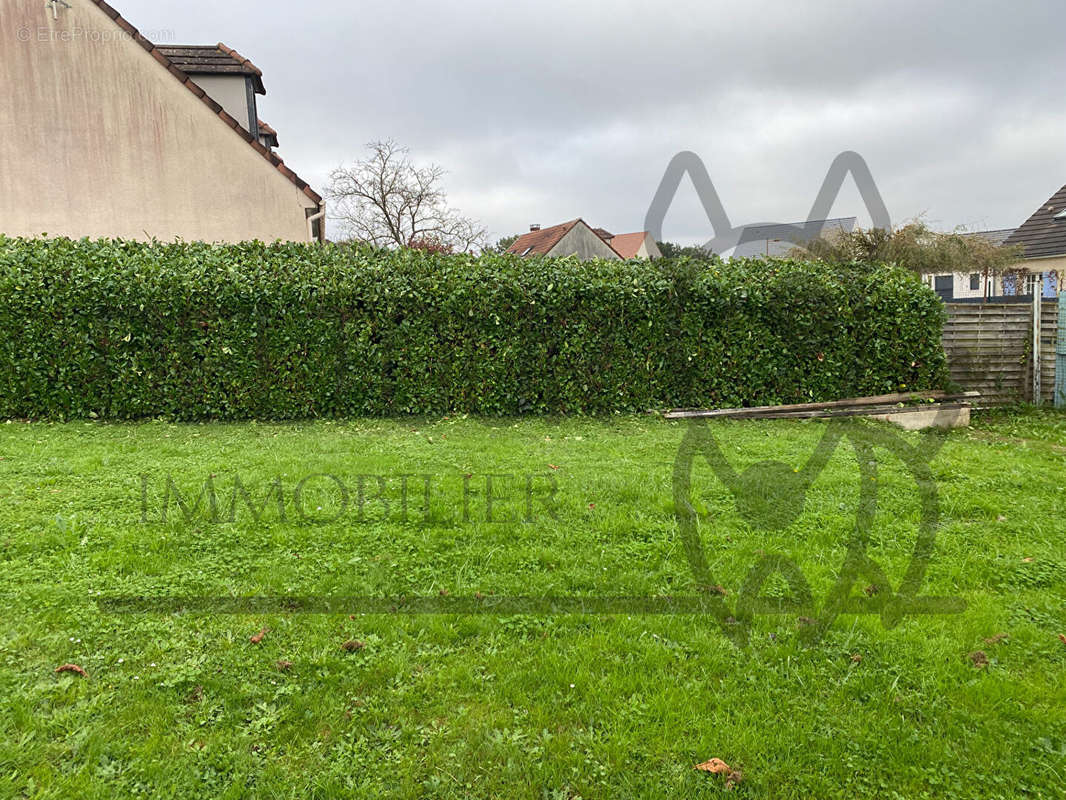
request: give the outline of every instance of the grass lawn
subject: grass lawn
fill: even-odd
[[[0,423],[0,556],[4,613],[0,629],[0,795],[16,797],[718,797],[726,791],[726,778],[692,769],[715,756],[744,773],[730,797],[1061,798],[1066,790],[1066,605],[1066,414],[1015,411],[978,416],[971,430],[897,436],[932,459],[939,503],[937,539],[921,592],[964,599],[963,613],[906,616],[889,630],[877,614],[842,614],[815,644],[805,640],[806,614],[755,615],[746,647],[736,647],[714,614],[670,613],[673,601],[710,596],[696,585],[675,517],[672,470],[686,427],[650,416],[601,419],[446,419],[221,425]],[[732,610],[749,569],[767,554],[785,555],[801,568],[819,612],[845,557],[866,479],[879,488],[868,550],[896,587],[910,562],[921,514],[915,479],[895,454],[841,440],[804,497],[781,491],[792,471],[743,471],[767,459],[801,470],[826,430],[825,422],[714,422],[709,429],[763,512],[800,502],[784,527],[759,526],[701,458],[692,470],[692,492],[708,566]],[[778,574],[761,586],[764,597],[787,598],[791,590]],[[211,475],[217,503],[200,490]],[[54,669],[76,663],[89,677]]]

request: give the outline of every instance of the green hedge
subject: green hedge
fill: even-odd
[[[600,413],[680,406],[732,406],[829,399],[943,385],[942,305],[914,276],[897,268],[749,261],[713,266],[686,261],[610,262],[393,252],[357,247],[275,244],[210,245],[0,238],[0,417],[128,419],[159,416],[182,420],[424,414]]]

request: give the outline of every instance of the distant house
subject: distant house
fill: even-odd
[[[80,0],[50,5],[38,0],[5,0],[0,28],[9,40],[0,49],[0,169],[5,191],[0,194],[0,234],[37,235],[235,242],[253,239],[307,241],[324,238],[323,199],[276,155],[277,133],[257,116],[257,97],[266,94],[261,72],[251,61],[225,45],[154,45],[103,0]]]
[[[583,260],[593,259],[622,260],[633,258],[659,258],[661,253],[648,232],[614,235],[601,228],[592,228],[581,218],[546,228],[532,224],[528,233],[521,235],[506,251],[526,258],[537,255],[558,257],[574,255]]]
[[[1066,275],[1066,186],[1062,186],[1055,194],[1039,207],[1033,213],[1023,224],[1009,235],[1004,242],[1005,246],[1020,246],[1025,260],[1018,265],[1029,273],[1024,286],[1004,287],[1008,291],[1012,290],[1027,294],[1040,289],[1044,296],[1052,296],[1064,287],[1063,279]]]
[[[645,231],[640,232],[615,235],[601,229],[595,231],[624,259],[652,259],[661,258],[662,254],[656,242],[649,232]]]
[[[781,224],[774,223],[760,224],[751,224],[744,226],[740,240],[731,254],[731,258],[785,258],[791,256],[794,250],[802,247],[802,242],[796,238],[803,235],[828,239],[852,232],[857,220],[856,216]]]
[[[1003,294],[1003,290],[1001,277],[996,275],[986,275],[978,271],[926,275],[925,279],[929,286],[945,301],[999,296]],[[1014,232],[1015,228],[1005,228],[964,233],[963,236],[983,239],[996,246],[1002,246]]]
[[[945,300],[1016,295],[1031,295],[1039,291],[1044,297],[1053,297],[1066,283],[1066,185],[1037,209],[1020,227],[972,232],[963,235],[982,238],[997,246],[1021,248],[1023,260],[1014,267],[1023,274],[1019,277],[986,276],[976,272],[972,273],[940,274],[926,276],[927,283]]]

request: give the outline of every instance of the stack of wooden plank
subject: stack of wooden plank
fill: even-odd
[[[827,402],[741,408],[709,409],[674,409],[663,415],[668,419],[805,419],[861,416],[895,422],[906,429],[920,429],[930,427],[966,427],[969,423],[971,406],[981,395],[977,392],[950,393],[939,391],[917,391],[846,399]]]

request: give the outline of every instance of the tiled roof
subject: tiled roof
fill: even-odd
[[[1010,228],[1006,229],[1000,229],[980,231],[966,232],[962,234],[965,237],[981,238],[996,246],[1003,245],[1008,238],[1015,232],[1016,228]]]
[[[793,246],[797,237],[806,230],[811,231],[816,230],[823,237],[828,234],[843,233],[848,233],[853,230],[857,221],[857,217],[846,217],[790,223],[771,223],[748,225],[744,227],[742,239],[748,242],[781,241]]]
[[[646,233],[642,231],[633,233],[615,235],[608,240],[609,245],[624,259],[630,259],[636,257],[641,247],[645,243]]]
[[[1008,237],[1003,243],[1007,246],[1022,245],[1025,258],[1036,258],[1062,255],[1066,255],[1066,189],[1066,185],[1035,211],[1032,216]]]
[[[577,223],[582,222],[579,218],[565,223],[529,232],[519,237],[506,252],[522,255],[546,255]]]
[[[161,45],[157,48],[176,66],[189,75],[245,75],[252,78],[256,93],[266,95],[262,79],[262,72],[249,60],[220,42],[216,45]]]
[[[104,0],[89,0],[110,18],[136,42],[152,55],[159,64],[196,96],[214,113],[221,119],[316,204],[321,204],[322,197],[249,132],[238,121],[233,118],[183,71],[168,59],[166,55],[155,45],[147,39]]]
[[[579,218],[562,224],[536,230],[520,236],[508,249],[507,252],[524,256],[541,255],[546,255],[579,223],[586,226],[602,240],[610,250],[617,252],[613,246],[614,239],[610,233],[601,228],[592,229],[583,219]]]

